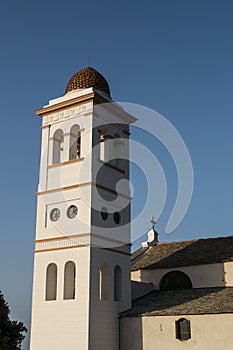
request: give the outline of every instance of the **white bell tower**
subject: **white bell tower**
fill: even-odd
[[[38,192],[32,307],[31,342],[30,350],[119,350],[119,334],[118,313],[131,308],[130,259],[130,214],[129,167],[129,125],[137,120],[127,113],[118,105],[112,102],[107,81],[95,70],[89,67],[81,70],[70,79],[64,96],[51,100],[49,104],[36,112],[42,119],[42,138],[40,172]]]

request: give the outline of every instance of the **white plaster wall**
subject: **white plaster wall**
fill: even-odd
[[[44,168],[44,172],[48,172],[47,185],[46,189],[50,189],[57,188],[64,186],[68,186],[74,184],[79,180],[79,183],[91,181],[91,161],[92,139],[92,114],[90,111],[87,115],[80,115],[61,122],[58,122],[50,126],[48,147],[49,149],[48,166],[52,166],[52,162],[53,142],[52,138],[56,130],[61,129],[64,135],[64,149],[62,153],[62,157],[61,162],[69,162],[69,145],[70,135],[69,135],[71,128],[75,125],[79,125],[81,133],[81,157],[85,157],[85,162],[83,162],[58,166],[58,164],[50,169]]]
[[[145,283],[141,282],[131,281],[132,301],[133,300],[137,299],[143,296],[153,290],[154,288],[152,283]]]
[[[92,248],[91,259],[91,286],[90,321],[90,350],[104,349],[119,350],[119,324],[118,313],[131,308],[131,301],[130,270],[130,256],[97,248]],[[99,300],[99,272],[100,268],[103,263],[108,263],[108,300]],[[114,269],[117,264],[121,267],[122,275],[122,294],[121,301],[114,301]]]
[[[233,262],[227,262],[225,263],[224,264],[225,277],[226,285],[227,287],[231,286],[232,288],[233,284]]]
[[[208,349],[215,350],[232,350],[233,338],[232,326],[233,322],[233,314],[214,314],[212,315],[164,316],[144,317],[125,317],[120,319],[120,327],[121,333],[120,337],[121,341],[120,348],[122,350],[156,350],[178,350],[182,349],[199,350],[204,350]],[[175,321],[183,317],[187,318],[191,323],[191,339],[184,341],[177,340],[175,334]]]
[[[186,273],[190,278],[192,282],[193,288],[218,287],[226,287],[224,264],[222,263],[217,263],[215,264],[207,264],[191,266],[184,266],[175,268],[165,269],[144,270],[136,271],[132,271],[132,280],[146,282],[151,282],[155,285],[155,289],[159,289],[161,280],[164,275],[169,272],[177,270]]]
[[[91,215],[91,207],[89,203],[91,202],[91,185],[81,188],[72,189],[64,191],[59,191],[54,193],[50,193],[38,196],[37,209],[37,217],[36,240],[65,236],[70,236],[80,234],[90,233]],[[73,204],[78,206],[78,213],[76,217],[72,219],[67,218],[67,212],[68,207]],[[60,210],[61,214],[60,218],[55,222],[50,221],[50,213],[53,208],[57,208]]]
[[[40,169],[38,191],[40,191],[46,189],[47,181],[47,172],[44,170],[47,169],[48,163],[48,159],[49,157],[48,152],[48,148],[50,128],[48,127],[42,129],[41,145],[40,164]]]
[[[92,182],[101,184],[112,190],[119,190],[126,198],[123,199],[121,195],[114,199],[113,193],[103,190],[96,191],[96,187],[92,187],[92,206],[96,211],[92,210],[92,224],[91,231],[94,236],[92,239],[92,246],[108,247],[112,250],[92,248],[91,259],[91,281],[90,322],[90,350],[104,349],[119,350],[119,326],[118,313],[127,310],[131,307],[131,294],[130,271],[131,266],[130,255],[130,247],[125,245],[130,242],[130,196],[128,182],[125,182],[121,189],[116,188],[119,181],[127,180],[129,175],[128,168],[128,161],[122,163],[124,174],[120,171],[105,166],[99,160],[100,156],[98,147],[93,149],[92,166]],[[93,125],[97,126],[100,119],[103,124],[107,124],[108,134],[113,136],[115,132],[123,136],[122,130],[115,124],[111,125],[108,123],[114,121],[119,123],[123,121],[116,114],[113,116],[110,110],[105,111],[105,106],[95,106],[95,111],[101,112],[101,117],[94,115]],[[99,300],[99,275],[100,267],[104,263],[108,264],[109,290],[109,296],[108,300]],[[114,269],[118,264],[121,268],[122,276],[122,296],[121,301],[114,301]],[[101,207],[106,207],[109,213],[109,216],[105,223],[100,217],[100,213]],[[93,146],[98,145],[100,136],[97,127],[93,132]],[[119,211],[121,215],[121,221],[119,225],[115,224],[113,220],[113,212]],[[126,143],[124,152],[127,158],[128,152],[128,143]],[[101,240],[94,235],[99,235],[103,237]],[[101,176],[98,176],[98,172],[101,167]],[[126,131],[128,126],[124,126]],[[124,134],[124,138],[129,137]]]
[[[40,172],[40,183],[37,190],[44,192],[38,196],[37,211],[37,219],[36,240],[47,240],[42,243],[37,243],[35,248],[56,249],[51,251],[35,253],[32,313],[31,350],[71,349],[88,349],[89,335],[89,295],[90,247],[83,247],[73,248],[69,246],[71,242],[75,245],[90,244],[90,238],[81,238],[62,240],[60,238],[90,233],[91,217],[91,186],[71,188],[65,191],[58,191],[46,192],[68,186],[73,186],[91,181],[91,159],[89,155],[91,150],[92,138],[91,132],[86,131],[92,129],[92,114],[88,113],[70,117],[65,120],[51,122],[50,126],[42,129],[41,167]],[[59,163],[51,168],[52,150],[52,142],[51,138],[57,129],[62,129],[64,134],[64,149],[61,162],[69,161],[69,131],[74,124],[79,124],[82,134],[82,141],[81,156],[84,160],[63,165]],[[77,269],[76,288],[77,293],[75,300],[63,300],[64,270],[65,263],[70,260],[74,261]],[[46,268],[50,262],[56,263],[58,267],[58,292],[56,301],[45,301],[45,288]],[[68,206],[73,204],[78,206],[78,215],[73,219],[68,219],[66,213]],[[61,215],[58,221],[50,222],[50,211],[54,208],[60,209]],[[51,240],[58,237],[58,241]],[[91,106],[85,108],[91,110]],[[69,249],[56,250],[63,248]]]
[[[92,112],[93,108],[92,103],[88,103],[81,106],[86,109],[78,115],[70,116],[66,119],[50,122],[52,123],[46,125],[42,130],[41,156],[40,167],[40,177],[38,189],[39,192],[68,185],[71,185],[77,182],[77,175],[75,178],[74,174],[81,171],[79,175],[80,179],[80,182],[90,180],[91,176],[90,170],[91,164],[91,157],[87,155],[91,155],[92,137],[92,123],[93,119],[92,117],[93,113]],[[64,149],[62,152],[61,163],[69,161],[69,145],[70,135],[69,135],[72,125],[79,125],[82,139],[81,157],[86,157],[86,161],[81,165],[78,163],[70,165],[63,165],[56,164],[56,166],[51,168],[52,164],[53,142],[52,138],[57,129],[62,129],[64,136]],[[63,111],[65,114],[69,109]]]
[[[88,334],[89,312],[89,287],[90,247],[71,249],[64,251],[59,251],[35,253],[34,270],[32,317],[31,350],[49,350],[54,349],[59,350],[70,349],[68,350],[88,349]],[[76,265],[76,296],[75,300],[63,300],[63,296],[64,266],[67,261],[73,261]],[[45,293],[46,267],[52,262],[57,264],[58,270],[57,301],[45,301]]]
[[[131,280],[134,281],[138,282],[142,282],[141,277],[141,270],[137,270],[135,271],[131,271]],[[148,282],[151,283],[152,283],[152,281]]]

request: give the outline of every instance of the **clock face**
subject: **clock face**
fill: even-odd
[[[75,205],[71,205],[67,210],[67,214],[68,218],[72,219],[77,216],[78,210],[78,209]]]
[[[54,208],[50,213],[50,217],[51,221],[55,222],[56,221],[60,218],[60,210],[58,208]]]
[[[107,220],[108,216],[108,212],[106,208],[104,206],[101,210],[101,216],[104,221]]]
[[[120,213],[119,212],[115,212],[113,215],[114,222],[117,224],[119,224],[121,219]]]

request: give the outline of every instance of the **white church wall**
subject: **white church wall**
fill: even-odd
[[[224,267],[225,277],[226,285],[227,287],[231,286],[232,288],[233,284],[233,262],[226,262],[225,264],[224,262]]]
[[[68,120],[51,125],[49,135],[49,141],[48,146],[49,150],[48,165],[48,176],[46,189],[54,189],[75,184],[79,181],[79,183],[91,181],[91,160],[92,128],[92,116],[90,112],[89,114],[84,116],[82,115],[67,119]],[[73,125],[78,125],[80,129],[81,139],[81,150],[80,159],[72,160],[69,159],[70,141],[71,135],[70,136],[71,129]],[[53,140],[54,134],[58,128],[62,130],[64,136],[63,149],[60,163],[53,164]],[[85,162],[80,161],[83,158],[85,158]],[[42,171],[47,171],[45,167]]]
[[[88,175],[91,179],[91,158],[90,156],[92,140],[92,103],[88,103],[75,108],[83,107],[84,112],[72,115],[67,114],[71,109],[64,110],[61,112],[68,115],[68,118],[58,119],[58,121],[49,122],[48,120],[53,119],[53,114],[43,118],[43,122],[46,118],[46,124],[42,129],[41,157],[40,170],[40,182],[38,187],[38,191],[44,191],[48,189],[57,188],[67,185],[71,185],[77,182],[77,177],[72,179],[72,174],[77,173],[77,172],[81,166],[78,159],[75,165],[77,169],[74,168],[74,160],[73,162],[69,160],[70,139],[70,132],[73,125],[79,125],[82,140],[81,149],[81,158],[87,157],[89,154],[89,161],[82,162],[83,170],[81,174],[82,176],[79,182],[88,181]],[[60,163],[53,164],[53,151],[54,135],[57,130],[61,130],[63,134],[62,150],[61,154]],[[72,163],[72,169],[69,168]]]
[[[143,296],[148,293],[154,289],[154,287],[152,283],[145,283],[141,282],[131,281],[132,301]]]
[[[91,259],[91,278],[90,293],[91,297],[90,314],[90,350],[103,349],[119,350],[119,322],[118,313],[130,309],[131,305],[130,284],[129,274],[130,256],[125,254],[114,253],[104,249],[92,248]],[[105,300],[100,300],[100,268],[104,263],[107,264],[107,292]],[[122,275],[121,284],[121,296],[120,300],[114,300],[114,270],[116,266],[120,266]]]
[[[141,277],[141,270],[137,270],[135,271],[131,271],[131,280],[134,281],[138,282],[142,282]],[[145,283],[152,283],[152,281],[148,282],[145,281]]]
[[[185,273],[190,277],[193,287],[193,288],[216,287],[226,287],[224,264],[222,263],[217,263],[215,264],[207,264],[191,266],[184,266],[175,268],[163,269],[146,270],[134,271],[132,273],[132,280],[146,282],[153,282],[155,289],[159,289],[161,280],[163,276],[167,273],[171,271],[181,271]]]
[[[31,349],[36,350],[49,350],[53,349],[60,350],[64,350],[64,339],[66,339],[67,349],[72,350],[83,349],[87,349],[88,343],[89,301],[89,286],[90,250],[89,246],[84,248],[70,249],[59,251],[55,251],[35,254],[32,314],[32,320]],[[67,261],[73,261],[76,266],[76,277],[75,300],[64,300],[63,296],[64,290],[64,268]],[[58,269],[57,286],[57,296],[56,300],[48,301],[45,300],[46,283],[46,268],[51,262],[56,264]]]
[[[138,317],[123,317],[120,321],[120,350],[127,350],[131,349],[136,350],[152,350],[156,349],[167,350],[179,350],[182,348],[193,350],[204,350],[208,349],[215,350],[232,350],[233,338],[232,328],[233,320],[233,314],[213,314],[211,315],[196,315],[164,316]],[[175,322],[179,319],[183,317],[190,320],[191,330],[191,339],[184,341],[176,340]]]
[[[49,157],[48,152],[49,148],[48,150],[49,131],[50,131],[49,127],[46,127],[42,129],[41,147],[40,164],[40,173],[39,178],[40,180],[38,186],[38,192],[45,189],[46,188],[47,178],[47,173],[43,170],[47,168],[48,164],[48,159]]]
[[[90,216],[91,209],[89,205],[91,194],[91,189],[89,185],[85,187],[72,189],[50,193],[38,196],[37,211],[37,231],[36,236],[37,240],[46,239],[53,239],[57,237],[60,238],[65,236],[68,237],[79,234],[85,234],[90,232],[91,214]],[[72,220],[67,217],[67,210],[70,205],[76,205],[78,209],[78,215]],[[57,222],[52,222],[50,218],[50,213],[53,208],[58,208],[60,211],[60,217]]]

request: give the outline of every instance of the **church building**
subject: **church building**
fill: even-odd
[[[131,254],[130,204],[131,200],[129,185],[129,147],[130,125],[136,122],[136,118],[128,113],[119,105],[112,100],[109,85],[103,76],[90,66],[74,74],[69,81],[63,96],[50,100],[48,104],[35,112],[42,118],[42,134],[39,182],[37,196],[37,215],[34,264],[30,350],[150,350],[154,349],[173,350],[184,348],[197,350],[209,348],[213,350],[232,350],[233,296],[233,236],[227,237],[165,243],[159,243],[153,226],[141,248]]]

